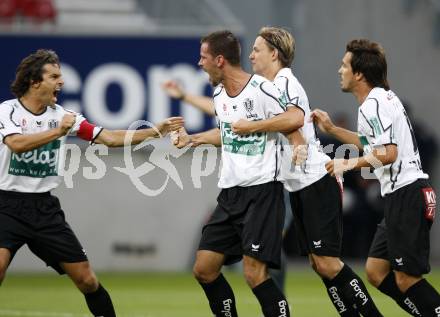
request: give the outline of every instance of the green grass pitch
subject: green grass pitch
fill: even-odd
[[[202,290],[189,273],[102,273],[98,275],[103,285],[110,291],[119,317],[211,317],[208,305]],[[18,316],[29,317],[81,317],[90,316],[82,295],[75,288],[67,277],[60,277],[54,274],[9,274],[0,289],[0,316],[14,317]],[[330,302],[319,278],[312,273],[310,269],[304,267],[300,268],[291,267],[288,273],[287,292],[289,302],[292,307],[292,316],[311,317],[334,317],[338,316]],[[240,317],[258,317],[262,316],[257,302],[252,293],[248,288],[239,272],[226,271],[225,275],[233,288],[236,296],[238,313]],[[404,312],[388,297],[369,287],[370,293],[384,316],[389,317],[405,316]],[[438,267],[427,278],[436,288],[440,289],[440,268]],[[356,272],[361,272],[362,267],[356,267]]]

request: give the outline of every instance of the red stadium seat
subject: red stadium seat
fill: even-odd
[[[36,22],[42,22],[52,20],[54,20],[56,16],[56,10],[52,0],[20,0],[21,13],[25,17],[32,19]]]
[[[18,5],[18,1],[16,0],[1,0],[0,3],[0,19],[12,19],[17,13]]]

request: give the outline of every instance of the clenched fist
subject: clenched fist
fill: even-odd
[[[75,123],[76,119],[76,116],[77,115],[68,113],[64,115],[58,128],[61,136],[67,135]]]

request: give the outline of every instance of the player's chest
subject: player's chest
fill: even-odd
[[[23,111],[16,114],[14,121],[20,125],[22,129],[23,134],[30,134],[42,132],[52,129],[57,128],[60,124],[61,120],[61,116],[57,113],[49,114],[44,114],[40,116],[34,116]]]
[[[220,120],[226,122],[232,122],[236,121],[240,119],[255,120],[260,120],[264,119],[264,112],[262,107],[260,103],[255,98],[249,97],[241,98],[218,99],[215,104],[216,108],[217,115]]]

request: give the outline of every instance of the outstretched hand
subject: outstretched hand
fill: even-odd
[[[182,88],[181,87],[176,81],[172,80],[165,81],[162,85],[163,90],[171,97],[177,99],[182,99],[185,94]]]
[[[171,140],[174,146],[175,146],[179,149],[191,144],[191,138],[188,134],[184,127],[182,127],[175,131],[172,131],[170,135],[171,136]]]
[[[178,130],[178,129],[183,127],[184,121],[185,120],[181,117],[171,117],[166,119],[158,124],[157,123],[157,128],[160,134],[159,137],[163,137],[167,135],[169,132]]]
[[[354,161],[345,159],[334,159],[326,163],[325,167],[328,172],[331,176],[342,176],[344,172],[351,170],[355,167],[356,163]]]

